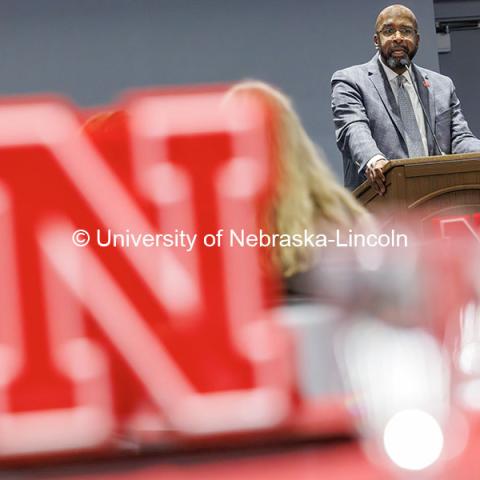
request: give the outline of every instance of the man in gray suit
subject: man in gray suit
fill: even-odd
[[[385,193],[385,182],[382,169],[388,160],[422,156],[480,151],[480,141],[472,134],[464,117],[451,79],[435,72],[417,66],[410,63],[417,51],[420,37],[415,16],[406,6],[393,5],[384,9],[377,18],[374,42],[379,53],[370,62],[338,71],[332,76],[332,104],[337,144],[343,156],[345,186],[352,190],[367,178],[379,194]],[[435,135],[430,132],[429,121]]]

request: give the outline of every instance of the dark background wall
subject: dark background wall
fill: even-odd
[[[480,29],[475,30],[455,31],[450,32],[451,46],[451,52],[439,54],[440,72],[454,79],[458,95],[462,104],[463,111],[473,132],[480,137]],[[435,16],[439,19],[465,17],[475,17],[480,18],[480,0],[465,1],[459,0],[437,1],[435,5]]]
[[[127,0],[0,0],[0,95],[45,91],[65,93],[84,107],[111,102],[122,90],[139,86],[233,81],[244,78],[259,78],[280,86],[292,97],[310,134],[324,149],[335,171],[341,176],[341,160],[335,145],[330,106],[330,77],[336,69],[368,61],[374,54],[372,38],[375,18],[380,10],[391,2],[374,0]],[[405,4],[414,10],[419,20],[422,36],[421,48],[417,58],[418,63],[434,70],[439,68],[434,29],[434,8],[432,0],[404,0]]]

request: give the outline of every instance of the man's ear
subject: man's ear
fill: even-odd
[[[377,34],[374,34],[373,39],[374,45],[375,43],[375,47],[378,51],[379,47],[379,39]]]

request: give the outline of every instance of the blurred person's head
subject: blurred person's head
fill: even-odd
[[[271,151],[276,162],[276,184],[270,208],[263,222],[272,233],[289,234],[303,234],[306,229],[310,233],[327,233],[337,227],[352,227],[361,216],[365,215],[365,211],[349,192],[338,183],[305,130],[289,99],[279,90],[261,81],[243,81],[233,86],[226,95],[253,95],[261,100],[266,107],[270,121],[269,141]],[[274,261],[280,269],[283,275],[287,277],[307,269],[312,266],[314,254],[313,249],[308,247],[284,247],[275,249],[273,253]]]

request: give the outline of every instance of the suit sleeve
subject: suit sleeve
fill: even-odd
[[[362,94],[355,82],[343,71],[338,71],[333,76],[331,81],[332,91],[332,109],[334,121],[337,145],[341,152],[355,163],[358,173],[364,169],[371,158],[377,155],[384,157],[372,136]]]
[[[452,153],[459,153],[480,152],[480,140],[474,136],[470,129],[461,109],[460,102],[456,94],[454,83],[450,80],[451,95],[450,106],[452,118],[451,129],[451,135]]]

